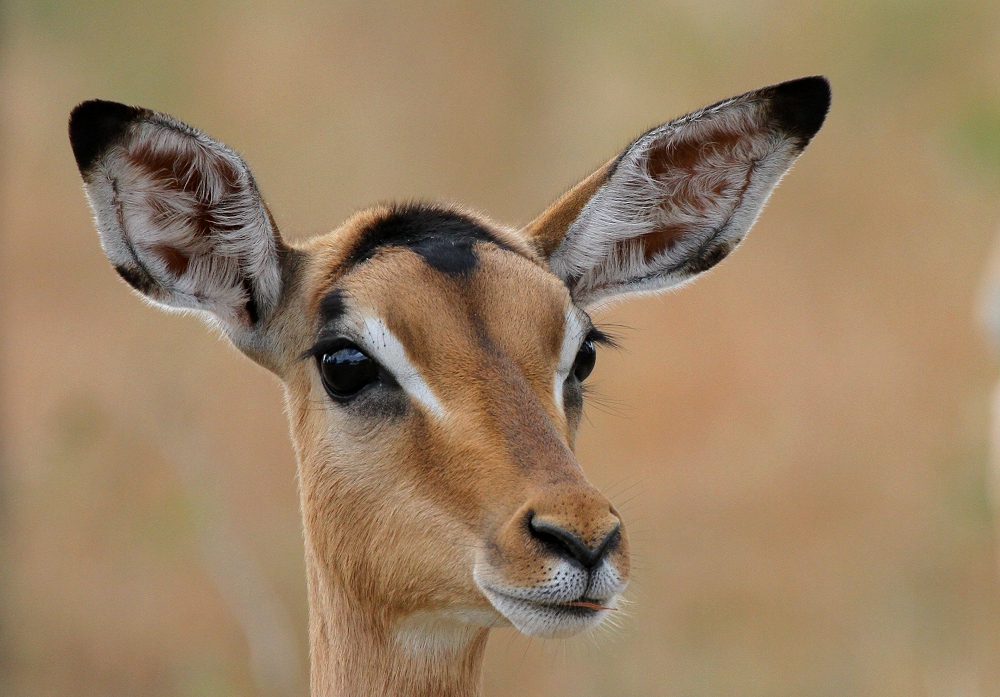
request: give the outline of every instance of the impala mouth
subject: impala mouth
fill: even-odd
[[[517,597],[496,589],[480,587],[496,610],[514,625],[521,632],[532,636],[551,637],[567,637],[598,626],[615,608],[616,596],[602,599],[586,598],[563,602],[541,601]]]

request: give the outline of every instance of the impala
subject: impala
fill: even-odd
[[[574,441],[581,420],[584,383],[606,338],[587,312],[622,295],[659,291],[685,282],[722,261],[745,236],[774,187],[821,126],[831,97],[826,79],[810,76],[734,97],[647,131],[522,229],[503,225],[462,207],[418,204],[376,206],[355,215],[332,232],[298,244],[283,240],[246,164],[233,150],[178,120],[152,110],[99,100],[81,103],[70,116],[70,138],[105,253],[118,274],[145,299],[164,308],[197,313],[222,331],[244,354],[281,378],[297,460],[310,608],[311,684],[313,695],[475,695],[480,689],[482,661],[490,629],[506,623],[531,636],[568,636],[598,625],[617,604],[630,576],[629,540],[619,512],[588,482],[574,456]]]

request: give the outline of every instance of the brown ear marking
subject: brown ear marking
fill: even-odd
[[[163,143],[157,148],[145,143],[127,149],[125,156],[133,165],[144,171],[151,181],[158,183],[163,192],[181,192],[197,203],[192,210],[188,210],[188,203],[178,206],[171,196],[150,196],[148,203],[154,215],[153,220],[163,225],[179,219],[187,220],[202,238],[221,232],[234,232],[241,226],[226,219],[225,215],[218,215],[214,207],[241,193],[240,172],[229,162],[222,158],[213,158],[198,163],[198,147],[166,147]],[[173,250],[175,258],[165,259],[172,272],[177,267],[187,267],[184,255],[177,250]],[[172,251],[168,247],[160,250],[169,255]],[[174,128],[170,124],[163,128]],[[212,182],[207,181],[211,174]]]
[[[661,180],[670,173],[680,170],[694,171],[701,160],[732,156],[741,144],[741,134],[728,129],[722,125],[716,125],[711,141],[691,140],[660,144],[651,148],[645,160],[645,170],[652,179]],[[697,223],[691,221],[680,223],[663,223],[651,231],[637,237],[635,242],[642,251],[645,262],[650,263],[661,253],[673,248],[678,241],[692,232]],[[728,187],[726,180],[721,180],[701,191],[695,191],[689,186],[678,187],[672,206],[684,210],[693,210],[704,204],[706,199],[726,196]],[[750,181],[752,167],[742,183],[741,190],[745,191]],[[718,260],[728,255],[728,249]]]
[[[161,245],[155,248],[154,253],[163,259],[165,265],[172,275],[179,277],[182,276],[186,271],[190,262],[190,257],[174,246],[168,245]]]
[[[644,261],[649,264],[661,253],[673,248],[677,241],[690,232],[692,226],[688,224],[665,224],[656,228],[651,232],[639,236],[634,242],[642,251]]]
[[[126,157],[135,165],[143,169],[152,180],[161,182],[166,188],[175,188],[188,194],[197,199],[204,199],[207,193],[211,192],[202,167],[207,168],[217,178],[222,190],[217,194],[220,200],[227,196],[239,193],[241,174],[232,163],[222,158],[216,158],[203,162],[198,162],[199,149],[190,147],[192,140],[188,140],[183,148],[179,143],[171,147],[165,143],[141,143],[129,148]],[[193,139],[193,135],[178,129],[172,124],[159,123],[161,127],[176,131],[181,135]]]

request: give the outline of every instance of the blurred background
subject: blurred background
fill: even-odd
[[[0,5],[0,689],[1,697],[138,695],[200,697],[304,695],[308,691],[305,586],[294,468],[278,382],[192,320],[144,307],[115,275],[101,253],[65,133],[69,109],[92,96],[137,103],[174,114],[235,147],[249,161],[285,235],[296,240],[331,229],[354,210],[378,200],[417,198],[465,202],[507,222],[523,223],[646,128],[719,99],[789,78],[821,72],[832,80],[835,101],[827,124],[785,181],[739,253],[683,291],[619,305],[599,317],[624,346],[600,356],[577,454],[589,475],[624,510],[638,567],[618,627],[569,641],[529,640],[507,629],[494,633],[488,651],[485,694],[788,697],[1000,696],[1000,581],[989,462],[990,400],[999,370],[977,315],[1000,217],[1000,4],[978,0],[713,0],[473,3],[162,1],[7,1]]]

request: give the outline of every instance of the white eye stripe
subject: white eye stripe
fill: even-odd
[[[580,310],[571,305],[567,310],[565,320],[563,342],[557,367],[554,378],[554,397],[556,405],[561,412],[564,408],[563,399],[564,384],[573,366],[577,354],[586,334],[587,326],[580,318]]]
[[[431,413],[443,419],[447,414],[443,406],[427,382],[409,359],[404,345],[392,332],[381,318],[369,315],[355,317],[353,322],[348,319],[348,334],[355,334],[359,347],[391,373],[404,390]],[[555,404],[560,411],[564,410],[563,395],[564,385],[573,367],[577,354],[589,328],[589,322],[584,321],[578,308],[572,306],[566,311],[562,346],[553,381],[553,393]]]
[[[447,415],[442,404],[414,365],[409,360],[405,347],[380,318],[372,316],[361,316],[354,322],[350,322],[360,348],[383,367],[392,374],[404,391],[436,417],[443,418]]]

